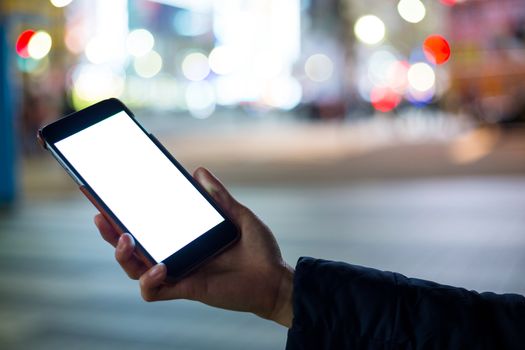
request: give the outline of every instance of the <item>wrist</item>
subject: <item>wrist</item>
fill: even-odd
[[[293,287],[294,269],[285,263],[284,263],[282,268],[278,290],[272,313],[269,318],[274,321],[288,328],[291,328],[293,319]]]

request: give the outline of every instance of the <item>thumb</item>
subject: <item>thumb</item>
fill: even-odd
[[[229,217],[236,221],[240,220],[240,216],[243,206],[233,197],[219,180],[205,168],[199,167],[194,171],[194,177],[212,197],[216,202],[225,212]]]

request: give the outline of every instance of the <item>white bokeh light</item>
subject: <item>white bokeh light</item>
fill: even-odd
[[[423,20],[426,14],[426,9],[423,3],[419,0],[400,0],[397,6],[397,9],[401,17],[406,21],[410,23],[418,23]]]
[[[85,54],[88,61],[94,64],[99,64],[107,62],[111,59],[111,46],[109,42],[100,37],[93,37],[87,44],[85,50]]]
[[[327,56],[323,54],[313,54],[306,60],[304,68],[305,72],[309,79],[316,82],[323,82],[328,80],[333,76],[334,65],[331,59]]]
[[[107,64],[113,69],[122,71],[129,62],[129,56],[126,51],[126,40],[128,33],[128,0],[92,0],[88,2],[84,1],[78,1],[78,5],[73,8],[73,13],[82,13],[82,17],[71,21],[83,28],[77,37],[82,40],[79,46],[86,45],[84,48],[86,57],[88,61],[94,64]]]
[[[209,82],[205,81],[200,81],[198,82],[192,82],[188,85],[186,89],[185,96],[186,105],[190,113],[195,117],[201,119],[209,117],[213,113],[215,109],[216,103],[216,98],[213,86]]]
[[[386,30],[383,21],[378,17],[374,15],[366,15],[359,18],[356,22],[354,26],[354,32],[357,38],[362,42],[369,45],[373,45],[379,43],[384,39]]]
[[[50,0],[50,3],[54,6],[58,8],[64,7],[68,5],[73,1],[71,0]]]
[[[222,105],[234,105],[240,102],[242,98],[242,94],[240,93],[239,88],[243,82],[239,77],[229,76],[218,76],[213,82],[215,89],[217,104]]]
[[[406,90],[408,85],[407,75],[409,66],[406,61],[397,61],[389,67],[387,74],[387,78],[388,86],[394,91],[402,95]]]
[[[140,77],[146,78],[150,78],[158,74],[162,68],[162,59],[160,55],[155,51],[151,51],[143,56],[135,57],[133,65],[136,72]]]
[[[397,57],[390,51],[386,49],[382,49],[377,51],[373,53],[368,61],[368,76],[370,80],[374,85],[383,86],[388,86],[388,74],[391,66],[397,62]]]
[[[218,46],[211,51],[209,55],[209,65],[212,71],[217,74],[222,75],[227,75],[232,73],[235,71],[238,59],[236,51],[227,46]]]
[[[299,82],[295,78],[288,76],[284,76],[273,80],[270,86],[269,93],[267,97],[267,102],[270,106],[278,108],[285,110],[290,110],[294,108],[301,102],[302,94],[302,88]]]
[[[127,50],[130,55],[137,57],[144,56],[153,49],[154,45],[154,38],[152,34],[148,30],[144,29],[137,29],[130,32],[127,37],[126,44]]]
[[[195,81],[200,81],[206,78],[210,72],[210,68],[208,62],[208,58],[202,53],[198,52],[194,52],[187,55],[184,59],[182,63],[182,70],[183,74],[188,80]]]
[[[423,62],[419,62],[412,65],[408,70],[407,76],[408,82],[411,88],[417,91],[423,92],[429,90],[433,88],[435,84],[435,79],[436,79],[434,71],[431,66]]]
[[[423,91],[418,90],[410,86],[407,90],[405,96],[407,100],[413,103],[419,104],[420,103],[426,103],[430,102],[435,95],[435,87],[431,87],[430,89]]]
[[[123,92],[125,80],[123,73],[117,73],[106,66],[89,64],[84,64],[76,67],[73,72],[73,94],[85,101],[97,101],[111,97],[119,97]]]
[[[37,31],[31,38],[28,44],[27,48],[29,56],[34,59],[41,59],[49,53],[52,46],[52,41],[51,37],[47,32],[43,31]]]

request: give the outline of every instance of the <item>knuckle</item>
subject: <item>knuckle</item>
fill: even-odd
[[[152,302],[155,301],[154,295],[148,290],[141,288],[141,295],[144,301],[148,302]]]
[[[241,203],[237,203],[237,205],[233,208],[236,212],[236,214],[242,217],[253,215],[252,211]]]
[[[130,279],[135,280],[139,280],[140,276],[140,274],[134,271],[130,272],[131,271],[126,271],[127,274]]]

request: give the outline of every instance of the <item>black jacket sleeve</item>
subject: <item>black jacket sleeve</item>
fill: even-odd
[[[308,258],[299,258],[294,278],[294,294],[293,298],[294,318],[292,328],[288,331],[287,350],[304,349],[517,349],[525,349],[525,297],[514,294],[479,293],[419,279],[408,278],[400,274],[342,263]]]

